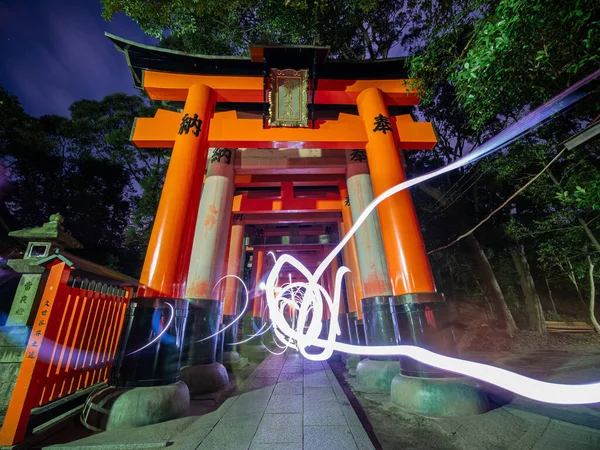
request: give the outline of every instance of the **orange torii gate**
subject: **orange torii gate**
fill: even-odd
[[[137,118],[130,139],[139,148],[173,148],[141,276],[138,296],[197,299],[224,300],[224,325],[235,317],[237,282],[230,279],[217,295],[214,288],[224,273],[239,274],[246,225],[267,224],[321,223],[338,225],[337,234],[342,237],[373,198],[406,179],[399,150],[431,150],[437,142],[431,123],[415,121],[409,112],[420,100],[406,75],[403,58],[374,61],[344,61],[327,59],[329,48],[316,46],[250,45],[250,57],[221,57],[194,55],[144,45],[107,35],[125,55],[137,87],[166,106],[150,118]],[[340,255],[353,272],[345,281],[348,298],[347,322],[358,344],[387,345],[400,341],[400,328],[405,328],[404,342],[441,341],[435,329],[440,320],[427,320],[429,329],[417,331],[415,323],[432,315],[443,302],[443,295],[437,294],[410,192],[405,190],[383,201],[363,225]],[[265,260],[267,246],[260,246],[253,255],[251,286],[256,287],[268,269]],[[306,165],[298,158],[284,167],[274,151],[320,154]],[[408,364],[405,373],[423,376],[429,372],[421,366]],[[183,349],[192,368],[200,364],[193,355],[202,352]],[[190,350],[203,346],[195,335],[188,338]],[[321,281],[330,288],[334,275],[328,270]],[[394,307],[403,314],[411,319],[392,318]],[[258,300],[251,314],[258,319],[261,304]],[[194,370],[186,372],[195,390]]]
[[[145,89],[151,99],[186,103],[180,111],[158,110],[154,118],[137,118],[132,134],[132,142],[139,147],[174,147],[140,283],[152,292],[166,296],[174,295],[173,287],[185,285],[193,238],[193,223],[202,187],[198,180],[204,171],[209,148],[314,148],[347,150],[365,149],[372,177],[373,190],[376,195],[406,179],[397,149],[430,149],[437,143],[431,123],[415,122],[409,114],[390,115],[389,108],[417,105],[419,99],[414,89],[407,88],[407,80],[396,76],[404,72],[402,60],[382,62],[330,63],[326,60],[328,49],[324,47],[255,46],[251,48],[251,60],[216,60],[146,47],[113,36],[109,36],[127,56],[140,87]],[[409,192],[403,192],[385,201],[378,209],[384,246],[394,294],[434,291],[434,286]],[[276,78],[266,72],[269,58],[277,63],[312,66],[310,75],[313,117],[296,127],[268,125],[264,116],[240,113],[240,104],[266,103],[269,82]],[[356,105],[357,114],[338,112],[335,118],[321,119],[314,116],[317,105]],[[178,59],[181,70],[163,69],[166,59],[174,61]],[[365,78],[352,78],[352,69],[370,72]],[[297,70],[289,77],[301,83],[306,81]],[[215,111],[218,104],[231,106],[229,111]],[[335,71],[339,68],[348,70],[342,79]],[[387,77],[374,77],[380,67]],[[243,72],[245,76],[234,75],[235,70]],[[144,63],[135,65],[136,58]],[[322,73],[317,81],[316,72]]]

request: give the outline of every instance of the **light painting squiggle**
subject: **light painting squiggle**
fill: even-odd
[[[370,214],[384,200],[403,190],[473,162],[508,145],[556,113],[568,107],[587,94],[579,89],[600,75],[600,69],[574,85],[491,139],[468,155],[444,167],[394,186],[380,195],[368,205],[342,240],[312,273],[297,259],[287,254],[277,258],[270,252],[276,262],[265,283],[261,282],[260,288],[266,292],[268,313],[271,324],[265,322],[261,328],[247,339],[232,344],[243,344],[272,329],[276,345],[284,351],[287,347],[297,349],[305,358],[319,361],[328,359],[334,351],[371,356],[406,356],[433,367],[478,379],[540,402],[563,404],[587,404],[600,402],[600,383],[566,385],[540,381],[503,369],[480,363],[440,355],[419,347],[406,345],[392,346],[358,346],[337,342],[336,338],[341,333],[337,319],[342,291],[341,286],[344,275],[350,271],[347,267],[340,267],[335,276],[333,297],[318,282],[325,270]],[[290,282],[281,286],[277,285],[281,268],[289,263],[305,277],[306,282]],[[323,322],[324,305],[329,309],[332,318],[326,339],[320,338]],[[173,307],[167,303],[171,309],[171,316],[163,331],[143,347],[129,354],[135,353],[150,345],[160,338],[169,326],[174,316]],[[208,339],[223,331],[241,318],[248,305],[248,290],[242,281],[246,294],[246,304],[236,319],[218,332],[202,340]],[[308,347],[321,348],[320,353],[315,354],[306,352]],[[289,323],[285,316],[286,307],[291,311]]]
[[[577,385],[565,385],[540,381],[499,368],[483,364],[440,355],[417,346],[356,346],[335,341],[341,330],[337,320],[341,296],[341,285],[343,277],[350,269],[340,266],[335,277],[333,298],[318,282],[322,274],[368,216],[384,200],[405,189],[463,166],[501,149],[538,125],[554,114],[568,107],[587,94],[578,90],[600,75],[599,70],[574,85],[491,139],[468,155],[446,166],[419,177],[404,182],[387,190],[368,205],[342,240],[312,273],[297,259],[289,255],[284,255],[277,259],[267,278],[265,289],[269,314],[275,336],[286,346],[298,349],[304,357],[314,360],[327,360],[335,351],[372,356],[407,356],[428,365],[484,381],[537,401],[560,404],[587,404],[600,402],[600,383]],[[277,286],[280,272],[285,264],[290,264],[307,278],[305,282],[289,283],[283,286]],[[326,339],[320,339],[324,304],[329,309],[332,318]],[[297,313],[297,321],[294,327],[289,324],[283,312],[290,305]],[[294,289],[304,292],[299,304],[289,299],[294,297]],[[322,349],[320,353],[310,354],[305,350],[310,346]]]

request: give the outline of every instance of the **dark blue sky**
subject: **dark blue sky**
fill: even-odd
[[[145,35],[132,20],[122,13],[109,22],[102,20],[100,0],[0,0],[0,85],[17,96],[28,113],[35,116],[50,114],[68,115],[68,107],[78,99],[100,99],[108,94],[116,92],[134,93],[132,79],[123,56],[104,35],[105,31],[135,41],[152,45],[158,41]],[[390,51],[390,57],[402,55],[402,49],[398,46]]]
[[[105,31],[139,42],[154,44],[155,40],[143,34],[132,20],[122,14],[107,23],[102,19],[100,0],[0,0],[0,85],[17,96],[28,113],[35,116],[50,114],[68,115],[68,108],[73,101],[84,98],[99,99],[110,93],[119,92],[134,93],[132,79],[124,57],[104,35]]]

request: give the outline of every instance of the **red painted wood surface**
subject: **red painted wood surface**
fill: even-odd
[[[114,358],[128,300],[131,296],[132,290],[76,279],[69,281],[72,270],[65,262],[60,262],[51,268],[6,415],[0,434],[0,445],[12,445],[23,440],[32,409],[44,405],[73,393],[77,390],[105,381]]]

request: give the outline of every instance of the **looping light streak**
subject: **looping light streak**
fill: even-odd
[[[242,279],[238,276],[232,274],[230,275],[226,275],[221,278],[214,286],[213,291],[217,288],[222,281],[230,277],[238,279],[243,287],[245,291],[245,296],[246,300],[242,309],[235,319],[226,326],[220,329],[215,333],[207,337],[201,339],[195,342],[202,342],[211,338],[218,335],[218,334],[222,333],[242,318],[245,312],[249,302],[249,297],[248,290],[245,284]]]
[[[174,308],[170,303],[166,302],[165,303],[170,309],[170,316],[166,324],[163,329],[156,337],[146,344],[140,348],[125,355],[125,356],[129,356],[138,352],[146,348],[151,345],[155,342],[159,340],[164,334],[170,326],[172,322],[175,315]]]
[[[480,363],[443,356],[419,347],[406,345],[392,346],[358,346],[337,342],[336,338],[340,333],[338,318],[342,278],[350,270],[343,266],[338,268],[335,279],[333,297],[317,282],[331,262],[380,203],[398,192],[468,164],[503,148],[546,120],[553,115],[573,104],[587,94],[578,90],[600,75],[599,69],[509,127],[467,155],[441,168],[399,184],[382,193],[367,206],[341,241],[312,273],[298,260],[290,255],[283,255],[275,261],[275,265],[267,277],[266,288],[267,305],[274,335],[287,346],[297,348],[305,358],[318,361],[327,360],[335,351],[372,356],[406,356],[428,365],[484,381],[537,401],[560,404],[587,404],[600,402],[600,383],[569,385],[551,383],[533,379],[507,370]],[[290,264],[304,276],[307,281],[291,283],[278,288],[277,284],[281,269],[286,264]],[[304,291],[298,307],[292,306],[298,314],[295,326],[289,324],[283,312],[288,305],[296,305],[287,296],[294,298],[294,288]],[[326,339],[321,339],[324,304],[329,309],[332,318]],[[321,349],[320,353],[310,354],[305,350],[309,347]]]

